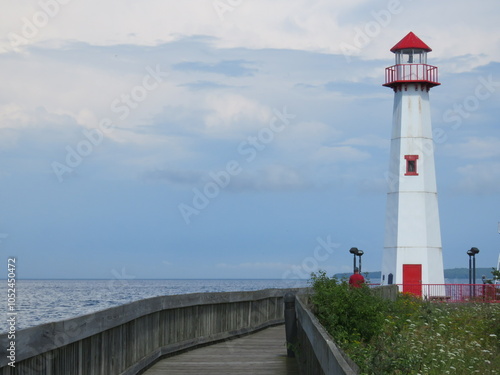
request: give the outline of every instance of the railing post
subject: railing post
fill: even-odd
[[[292,358],[296,356],[293,350],[297,342],[297,321],[295,309],[295,293],[287,292],[284,297],[285,308],[284,312],[285,318],[285,326],[287,346],[287,357]]]

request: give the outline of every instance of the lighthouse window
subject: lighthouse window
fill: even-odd
[[[396,64],[427,64],[427,53],[425,50],[417,49],[405,49],[396,52]]]
[[[405,155],[406,163],[406,171],[405,175],[411,175],[415,176],[418,175],[417,170],[417,165],[418,155]]]

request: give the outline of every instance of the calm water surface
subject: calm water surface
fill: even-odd
[[[45,323],[67,319],[150,297],[203,292],[247,291],[271,288],[287,288],[308,286],[308,280],[283,280],[276,280],[17,280],[16,293],[17,330]],[[4,305],[0,307],[2,318],[0,326],[0,332],[7,332],[7,298],[2,298]],[[7,293],[7,286],[5,281],[0,284],[0,294],[6,297]]]

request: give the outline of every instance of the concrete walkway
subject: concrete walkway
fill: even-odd
[[[182,374],[211,375],[232,374],[230,375],[247,374],[270,375],[300,375],[294,358],[286,358],[286,348],[285,329],[282,325],[265,329],[256,333],[235,339],[189,351],[160,361],[143,374],[147,375]]]

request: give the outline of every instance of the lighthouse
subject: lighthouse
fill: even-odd
[[[429,96],[430,89],[438,85],[438,68],[427,64],[427,54],[432,49],[414,34],[410,32],[390,50],[395,56],[395,65],[386,69],[384,86],[394,89],[393,117],[388,180],[389,184],[387,198],[384,246],[381,279],[382,284],[401,284],[400,291],[422,295],[422,284],[444,284],[444,276],[434,155]]]

